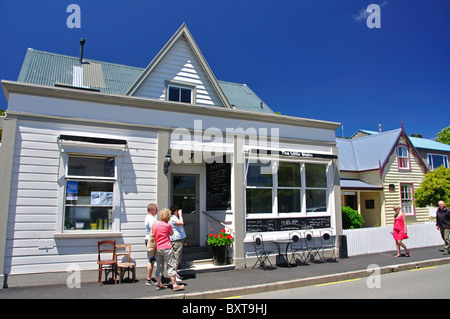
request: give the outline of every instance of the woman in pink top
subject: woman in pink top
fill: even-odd
[[[155,239],[156,247],[155,252],[156,264],[157,264],[155,277],[157,281],[157,290],[164,289],[168,287],[161,284],[162,274],[164,267],[164,261],[167,265],[167,272],[171,280],[173,288],[173,291],[177,291],[183,289],[185,285],[177,285],[176,280],[176,272],[174,268],[174,255],[170,241],[170,237],[173,233],[172,226],[168,223],[171,217],[171,213],[169,209],[164,209],[159,212],[160,220],[152,225],[152,229]]]
[[[398,206],[394,206],[393,209],[395,211],[394,218],[393,236],[395,240],[397,251],[397,255],[394,257],[399,257],[401,256],[400,251],[400,247],[403,247],[406,253],[406,257],[409,257],[409,251],[404,243],[402,243],[402,240],[407,239],[409,238],[407,234],[407,229],[405,219],[405,214],[401,212],[400,211],[400,207]]]

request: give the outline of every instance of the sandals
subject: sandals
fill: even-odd
[[[410,257],[410,250],[407,250],[405,253],[405,257]],[[395,254],[395,258],[401,257],[401,254],[397,254],[396,256]]]
[[[184,289],[184,285],[178,285],[173,287],[173,291],[177,291],[182,290]],[[157,290],[163,290],[167,288],[168,288],[168,287],[164,285],[159,285],[161,286],[157,286],[156,289]]]
[[[173,287],[173,291],[177,291],[182,290],[184,289],[184,285],[178,285]]]

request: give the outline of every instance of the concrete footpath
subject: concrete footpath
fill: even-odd
[[[338,258],[336,262],[314,263],[307,265],[299,265],[291,268],[281,267],[271,270],[252,268],[203,273],[184,280],[185,287],[184,291],[173,292],[170,288],[163,290],[157,291],[155,286],[147,286],[144,278],[138,278],[138,281],[119,284],[109,283],[98,286],[97,282],[82,283],[80,288],[69,288],[65,285],[53,285],[17,288],[8,288],[0,291],[0,299],[127,299],[136,298],[159,299],[213,299],[240,296],[244,297],[248,294],[291,288],[364,277],[374,274],[368,267],[375,265],[380,267],[381,274],[389,272],[406,270],[450,263],[450,255],[443,255],[443,246],[436,246],[432,247],[411,249],[411,256],[394,258],[395,252],[389,252],[351,257],[344,259]]]

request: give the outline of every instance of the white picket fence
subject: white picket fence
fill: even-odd
[[[385,227],[380,227],[353,229],[349,229],[343,230],[343,234],[347,237],[347,250],[348,256],[352,256],[376,253],[396,250],[395,242],[392,235],[393,226],[387,226]],[[407,225],[409,239],[403,240],[408,249],[414,248],[443,245],[443,241],[439,232],[436,228],[435,223],[426,223],[420,224]]]

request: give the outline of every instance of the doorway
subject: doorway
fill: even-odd
[[[176,205],[182,208],[184,224],[184,228],[186,233],[186,242],[188,247],[199,246],[199,195],[198,175],[186,174],[172,174],[171,183],[171,205]]]

